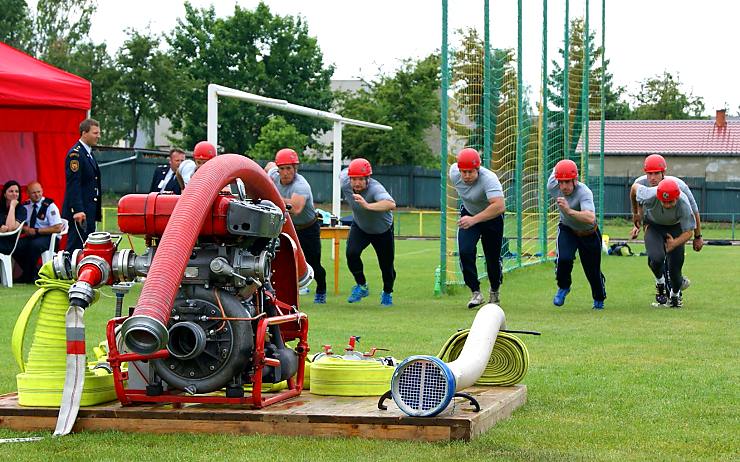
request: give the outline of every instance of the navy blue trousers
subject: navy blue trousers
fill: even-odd
[[[666,260],[668,265],[668,273],[670,280],[670,286],[673,288],[680,288],[683,280],[682,273],[682,267],[684,263],[685,255],[685,248],[683,244],[667,254],[665,248],[665,238],[666,234],[670,234],[674,239],[682,234],[680,224],[669,225],[648,224],[645,234],[645,244],[648,256],[648,265],[657,279],[664,275]]]
[[[471,291],[480,291],[480,285],[476,263],[478,242],[481,241],[486,262],[486,267],[491,290],[498,291],[502,283],[503,277],[501,251],[503,239],[503,231],[504,225],[503,214],[493,219],[479,223],[467,229],[459,228],[457,236],[458,248],[464,281]],[[471,216],[464,206],[461,210],[461,216]]]
[[[601,232],[597,229],[592,234],[585,236],[577,236],[571,228],[561,223],[558,227],[557,245],[556,278],[558,287],[562,289],[570,289],[572,282],[571,274],[574,264],[576,251],[578,251],[584,273],[590,285],[593,299],[602,302],[606,297],[605,278],[600,269],[602,246]]]
[[[387,293],[392,293],[396,276],[396,272],[394,268],[394,253],[395,249],[394,245],[393,226],[385,232],[378,234],[370,234],[365,232],[353,223],[350,228],[347,242],[346,253],[346,257],[349,270],[353,274],[356,284],[363,285],[367,283],[364,273],[363,263],[361,257],[363,251],[371,244],[375,251],[382,276],[383,284],[383,291]]]

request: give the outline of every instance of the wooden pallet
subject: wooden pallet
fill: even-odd
[[[289,435],[336,437],[349,436],[382,439],[436,441],[455,440],[469,441],[492,427],[500,420],[510,417],[514,410],[526,402],[527,386],[519,385],[513,387],[474,387],[464,390],[477,399],[481,407],[480,412],[473,412],[472,407],[467,401],[456,398],[454,404],[434,418],[419,418],[409,417],[399,410],[391,398],[385,401],[389,410],[383,411],[377,408],[378,397],[350,397],[318,396],[305,391],[301,396],[257,410],[223,405],[188,405],[178,408],[168,405],[143,405],[123,407],[117,402],[82,408],[74,428],[74,432],[105,430],[150,433],[213,433]],[[23,431],[54,431],[58,409],[22,407],[17,404],[17,397],[14,393],[0,396],[0,427]]]

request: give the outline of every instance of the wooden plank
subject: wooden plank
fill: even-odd
[[[465,390],[479,401],[482,410],[476,414],[467,401],[458,399],[447,409],[434,418],[409,417],[400,411],[392,400],[386,400],[388,411],[378,410],[376,397],[342,397],[320,396],[305,393],[298,397],[261,409],[253,409],[228,405],[188,405],[177,407],[166,404],[147,404],[125,407],[116,402],[81,409],[74,431],[118,430],[128,432],[163,433],[217,433],[344,437],[348,436],[397,440],[444,441],[455,440],[469,441],[494,426],[496,422],[511,416],[514,410],[526,402],[526,386],[519,386],[506,388],[474,387]],[[0,427],[24,431],[54,430],[58,410],[53,408],[32,408],[18,406],[16,394],[0,395]]]

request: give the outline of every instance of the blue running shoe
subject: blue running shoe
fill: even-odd
[[[604,308],[604,301],[602,300],[594,300],[593,305],[593,309],[596,310],[603,310]]]
[[[363,285],[358,285],[353,286],[352,292],[347,301],[350,303],[354,303],[359,301],[363,298],[369,296],[369,290],[367,284]]]
[[[557,292],[553,299],[553,304],[556,306],[561,306],[564,304],[566,296],[567,296],[570,291],[570,289],[569,288],[565,289],[560,288]]]
[[[314,299],[313,303],[316,304],[326,304],[326,293],[316,293]]]
[[[380,304],[384,306],[392,306],[393,304],[392,297],[392,293],[387,293],[383,291],[381,294],[381,299]]]

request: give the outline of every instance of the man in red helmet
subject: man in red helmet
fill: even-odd
[[[481,241],[486,261],[487,272],[490,284],[488,303],[500,304],[500,295],[499,291],[503,276],[501,253],[503,237],[505,202],[502,186],[496,174],[490,170],[481,166],[481,157],[475,149],[465,148],[458,153],[456,162],[449,168],[449,179],[455,188],[462,203],[458,223],[458,248],[464,281],[471,291],[472,295],[467,307],[472,309],[484,303],[484,298],[481,293],[476,263],[478,242]]]
[[[600,269],[601,255],[601,234],[597,225],[592,191],[583,183],[578,182],[578,169],[574,161],[566,159],[558,162],[548,180],[547,187],[549,194],[555,199],[559,209],[560,221],[558,226],[557,243],[556,276],[558,290],[552,301],[555,306],[562,306],[571,288],[572,281],[571,277],[576,251],[578,251],[584,273],[591,287],[594,310],[603,310],[606,296],[605,279]]]
[[[326,304],[326,272],[321,263],[320,225],[314,205],[311,187],[305,178],[298,173],[299,158],[297,153],[293,149],[285,148],[276,152],[275,161],[266,163],[265,170],[272,179],[285,203],[295,227],[298,238],[307,262],[313,270],[317,286],[314,299],[314,304]]]
[[[396,206],[395,201],[381,183],[371,178],[372,170],[370,162],[362,158],[358,158],[351,161],[348,167],[340,173],[340,186],[344,199],[352,208],[353,220],[347,241],[346,257],[348,266],[356,283],[347,302],[354,303],[369,295],[369,291],[363,268],[361,254],[368,245],[372,245],[376,253],[383,281],[380,304],[384,306],[392,306],[392,294],[396,275],[394,264],[393,210]]]
[[[653,154],[645,157],[643,168],[645,174],[637,178],[634,183],[652,187],[656,187],[660,181],[666,178],[671,179],[677,183],[681,191],[687,198],[689,202],[696,221],[696,227],[694,230],[693,249],[698,252],[702,249],[703,245],[700,216],[697,203],[689,187],[684,181],[677,177],[665,175],[667,164],[663,156],[657,154]],[[639,228],[642,224],[642,212],[634,195],[631,190],[630,198],[632,207],[632,217],[634,225]],[[688,278],[684,283],[684,288],[688,287]]]
[[[684,279],[682,275],[682,268],[684,261],[684,245],[691,237],[696,226],[695,218],[687,197],[682,193],[678,184],[674,179],[667,178],[660,181],[657,187],[649,187],[639,184],[634,184],[631,192],[643,210],[645,226],[645,245],[648,255],[648,264],[656,279],[656,306],[664,306],[669,302],[671,307],[678,308],[682,306],[682,286]],[[631,238],[635,239],[639,234],[640,228],[636,226],[632,229]],[[668,267],[669,281],[664,280],[665,263]],[[670,292],[666,292],[666,281],[670,283]]]
[[[202,141],[197,143],[193,151],[193,160],[188,159],[181,162],[178,168],[177,178],[182,191],[190,180],[192,176],[198,168],[217,155],[217,151],[214,145],[207,141]]]

